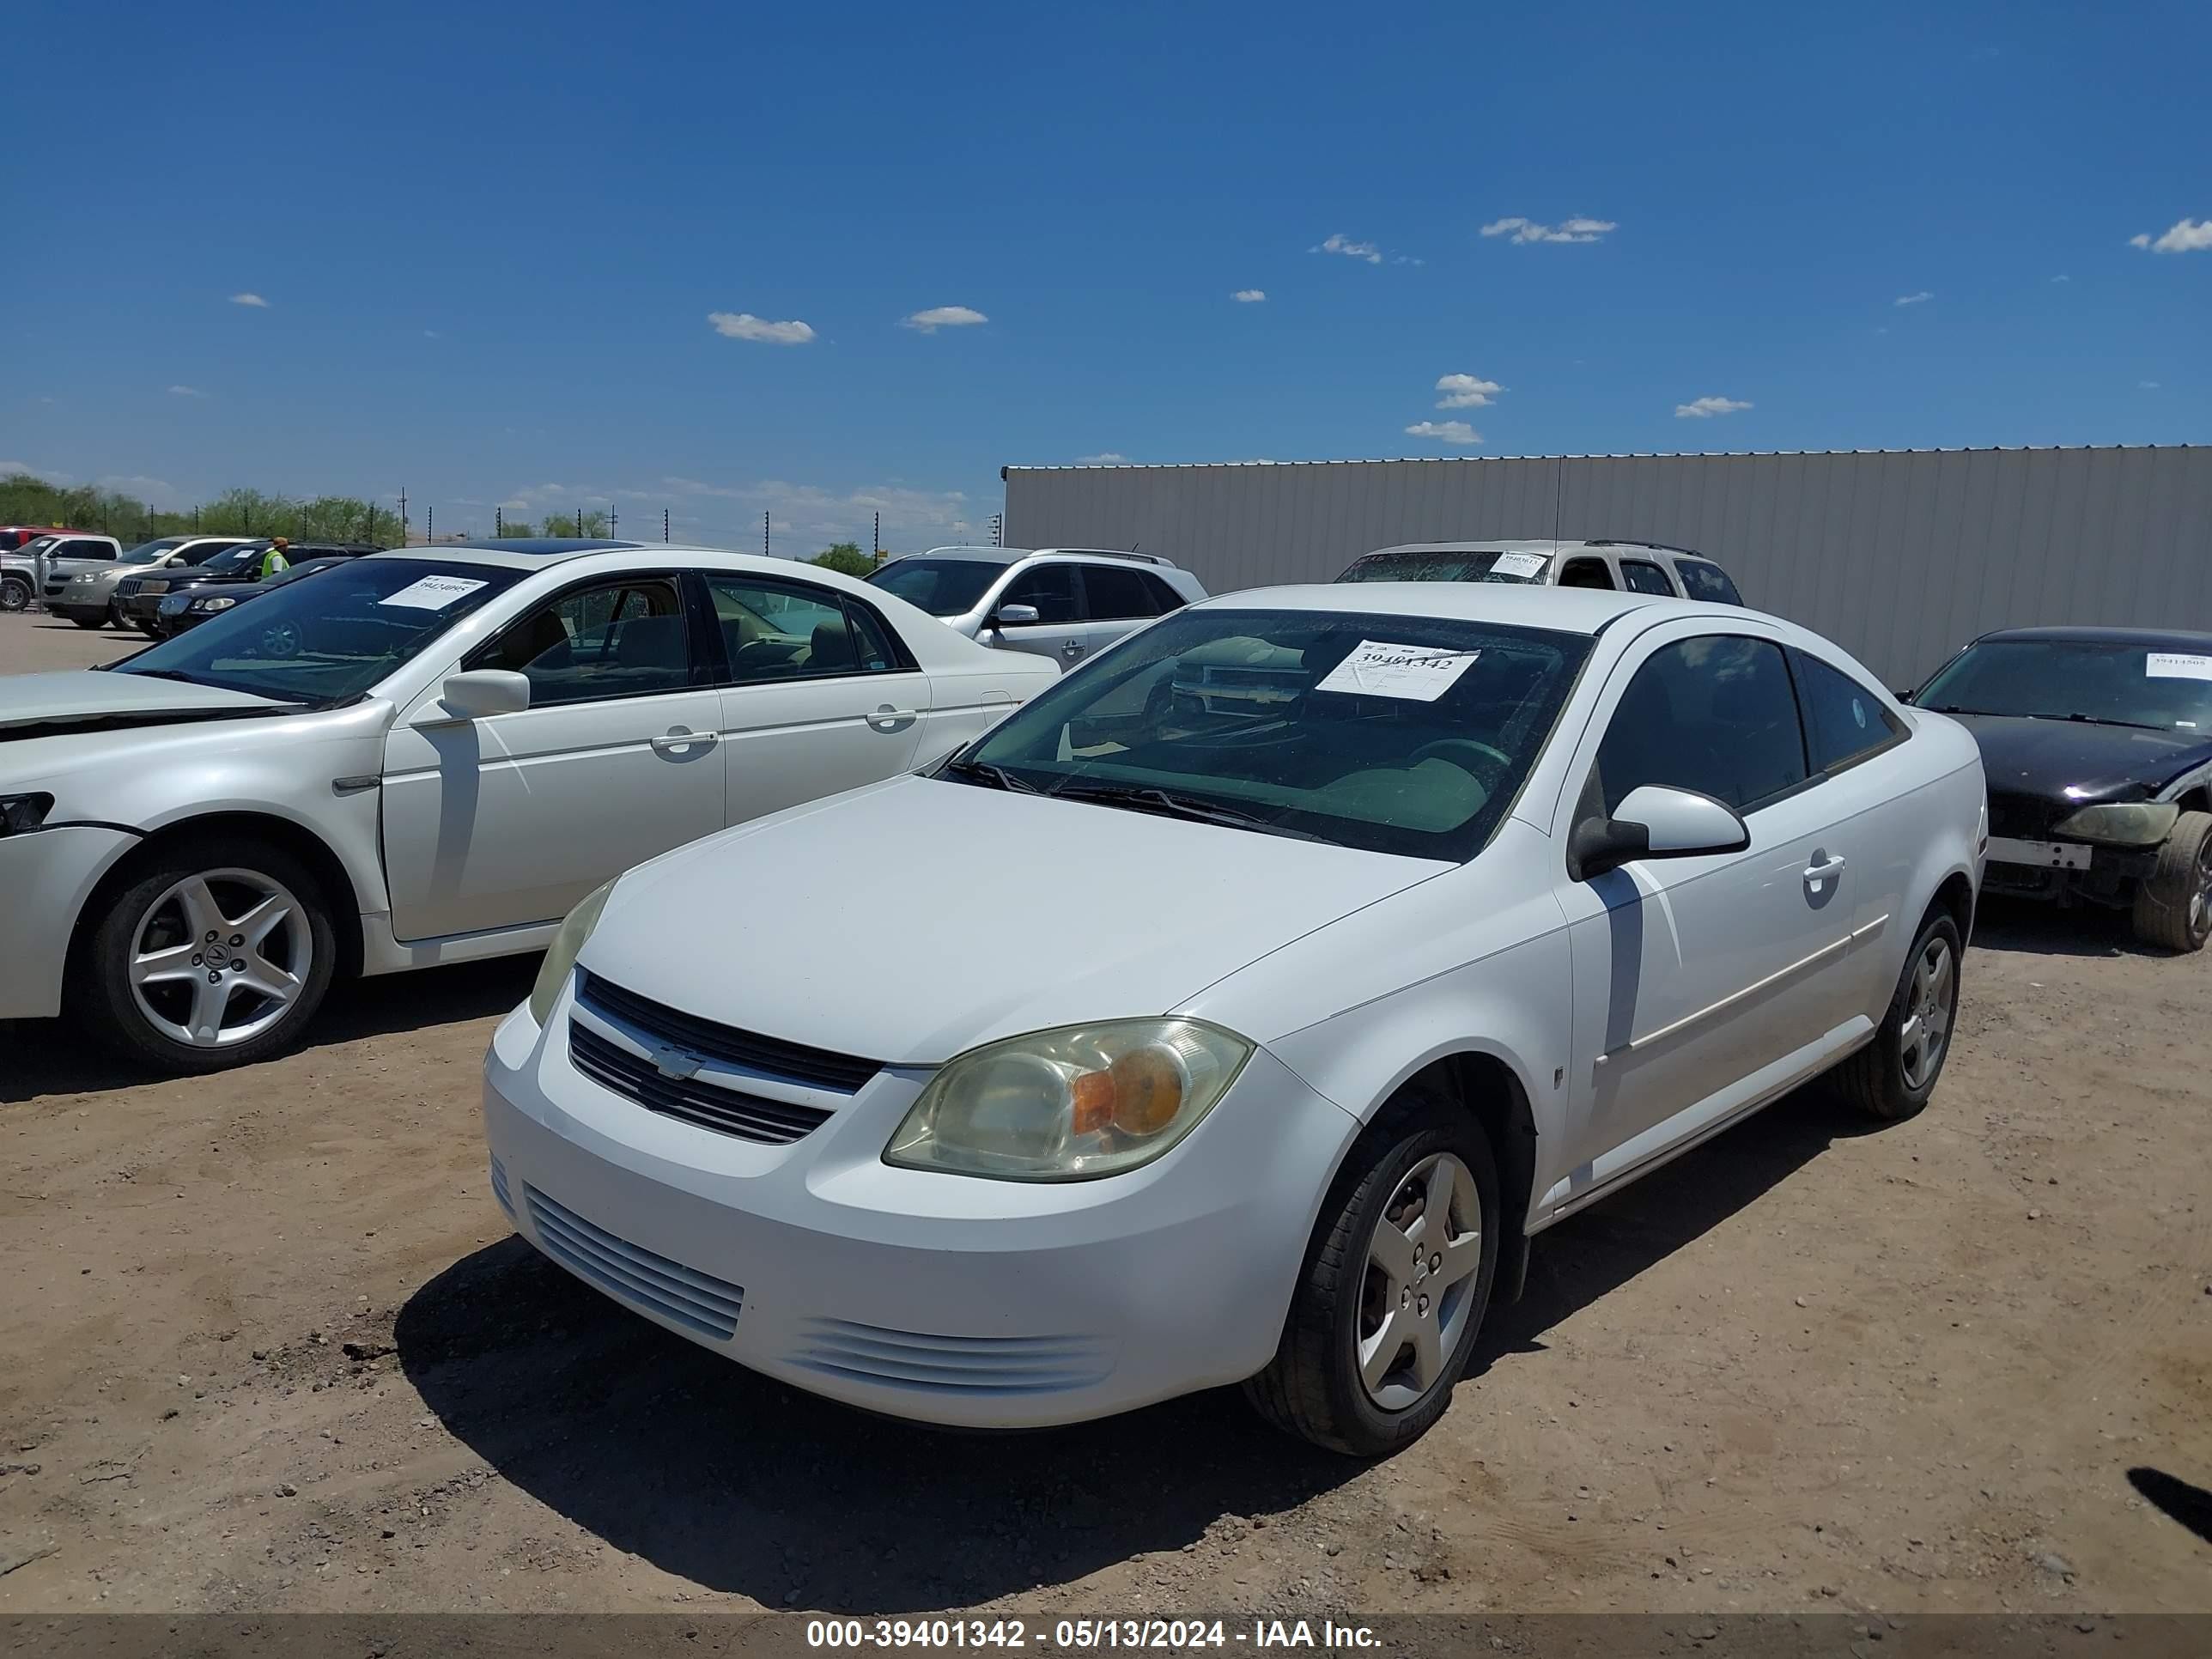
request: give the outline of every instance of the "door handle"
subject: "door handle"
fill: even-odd
[[[1840,875],[1846,866],[1846,860],[1839,856],[1808,866],[1802,873],[1808,884],[1817,884],[1831,877]]]
[[[915,719],[915,711],[897,708],[886,705],[879,708],[867,716],[869,723],[878,730],[889,732],[896,731]]]
[[[1079,655],[1085,648],[1084,643],[1078,640],[1070,640],[1061,646],[1062,653],[1072,658]]]
[[[649,740],[652,748],[656,754],[665,755],[694,746],[710,747],[719,739],[715,732],[696,732],[678,729],[665,734],[652,737]]]

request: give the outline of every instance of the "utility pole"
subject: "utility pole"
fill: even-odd
[[[196,534],[199,531],[200,524],[200,507],[196,504],[192,509],[191,520],[193,531]]]
[[[992,538],[992,546],[996,547],[1003,546],[1003,514],[994,513],[989,519]]]
[[[619,520],[616,504],[611,501],[609,514],[609,539],[617,538]]]
[[[426,508],[426,543],[434,545],[436,542],[434,529],[434,505]]]
[[[503,518],[503,512],[501,508],[495,507],[495,538],[504,536]]]
[[[398,497],[400,527],[400,542],[403,546],[410,544],[408,525],[407,497],[403,483]]]
[[[769,541],[770,512],[763,510],[763,556],[770,556]]]
[[[881,556],[880,510],[873,514],[873,529],[871,550],[872,558],[879,563]]]
[[[664,507],[664,544],[667,544],[671,539],[671,526],[670,509]]]

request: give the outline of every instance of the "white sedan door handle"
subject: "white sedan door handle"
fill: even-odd
[[[718,739],[718,734],[711,732],[697,732],[678,728],[665,734],[652,737],[649,741],[654,752],[665,756],[696,746],[702,749],[712,746]]]
[[[1809,884],[1816,885],[1832,877],[1840,875],[1846,866],[1846,860],[1838,856],[1806,867],[1802,872],[1805,881]]]
[[[912,722],[916,718],[915,711],[898,708],[888,705],[879,707],[867,717],[870,724],[878,730],[887,732],[896,732]]]

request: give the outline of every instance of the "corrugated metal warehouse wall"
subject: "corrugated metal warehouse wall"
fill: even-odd
[[[2212,447],[2181,447],[1458,459],[1180,466],[1007,468],[1006,540],[1011,546],[1139,546],[1192,568],[1214,593],[1273,583],[1330,580],[1357,555],[1399,542],[1499,538],[1638,538],[1698,549],[1724,564],[1752,604],[1825,633],[1897,684],[1913,683],[1965,640],[1996,626],[2061,623],[2212,628]]]

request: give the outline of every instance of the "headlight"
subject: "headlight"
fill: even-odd
[[[532,988],[528,1005],[534,1019],[541,1026],[545,1024],[574,968],[578,953],[592,932],[615,883],[611,880],[586,896],[564,919],[549,946]]]
[[[1224,1030],[1191,1020],[1146,1018],[1066,1028],[1014,1037],[974,1049],[947,1062],[927,1086],[884,1150],[884,1161],[894,1165],[1012,1180],[1063,1181],[1095,1178],[1129,1170],[1161,1155],[1195,1126],[1228,1089],[1253,1051],[1252,1045]]]
[[[2055,826],[2054,834],[2083,840],[2130,846],[2152,845],[2163,841],[2177,818],[2179,809],[2177,804],[2135,803],[2094,805],[2079,810]]]
[[[22,833],[40,827],[54,803],[54,798],[51,793],[38,793],[0,797],[0,836]]]
[[[83,573],[76,575],[70,579],[72,585],[82,585],[91,583],[94,579],[94,573]]]
[[[192,601],[191,608],[196,611],[213,612],[229,608],[237,603],[235,597],[223,596],[214,596],[198,599]]]

